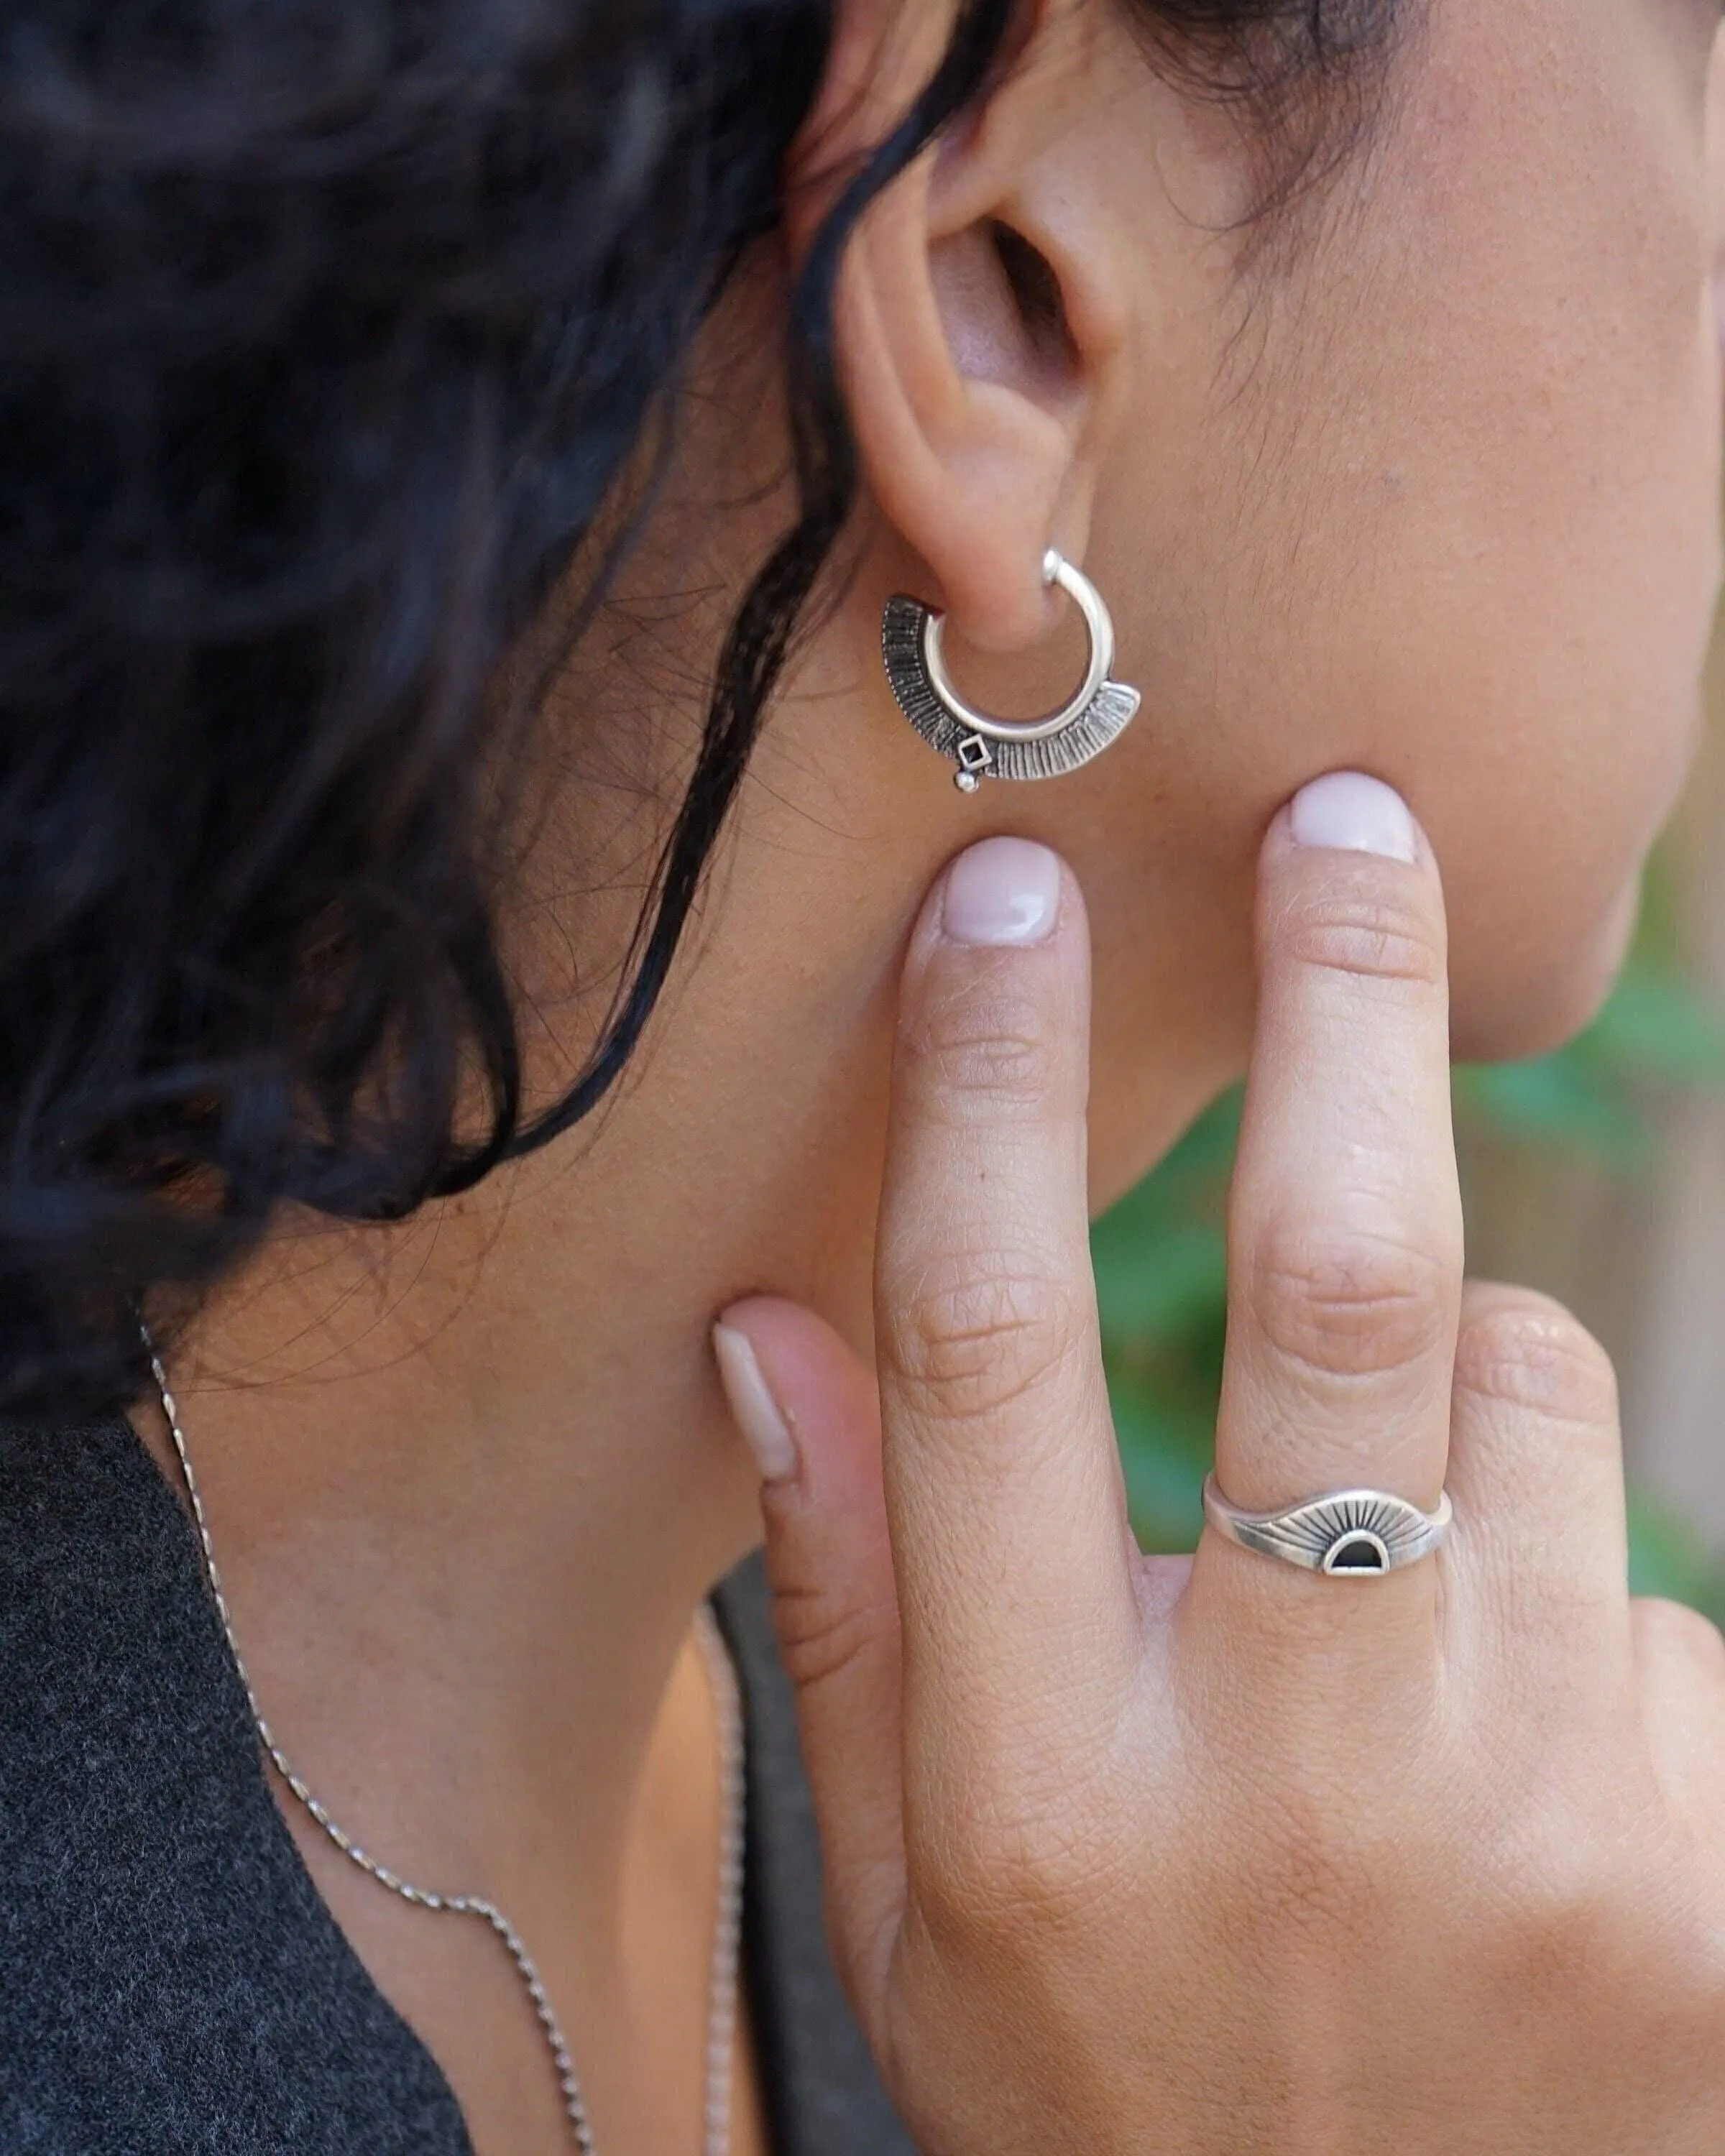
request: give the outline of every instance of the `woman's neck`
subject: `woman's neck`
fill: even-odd
[[[485,1894],[521,1928],[568,2030],[604,2146],[681,2148],[700,2113],[705,1984],[718,1838],[716,1708],[689,1634],[695,1606],[757,1535],[754,1470],[722,1410],[707,1363],[699,1229],[661,1241],[639,1209],[588,1214],[589,1177],[542,1165],[383,1242],[326,1229],[280,1239],[172,1358],[176,1394],[243,1650],[259,1700],[290,1758],[347,1830],[408,1880],[439,1892]],[[467,1927],[403,1907],[345,1863],[285,1798],[282,1808],[319,1887],[373,1976],[444,2063],[483,2148],[555,2146],[554,2088],[527,2005],[494,1944]],[[146,1437],[171,1471],[164,1431],[143,1415]]]
[[[371,1239],[321,1235],[277,1248],[175,1358],[179,1404],[243,1648],[264,1708],[296,1764],[353,1830],[428,1884],[481,1888],[508,1906],[507,1851],[565,1849],[568,1876],[547,1881],[540,1855],[516,1893],[554,1891],[602,1928],[611,1922],[643,1770],[673,1666],[698,1599],[749,1548],[756,1531],[753,1474],[716,1399],[700,1321],[668,1322],[676,1282],[637,1283],[626,1220],[591,1252],[562,1229],[557,1178],[540,1174],[494,1199],[448,1209],[382,1254]]]
[[[291,1223],[174,1353],[172,1373],[244,1648],[266,1711],[312,1786],[404,1872],[417,1863],[427,1882],[553,1895],[601,1928],[611,1924],[662,1700],[696,1603],[758,1537],[756,1471],[723,1407],[707,1345],[710,1321],[732,1296],[768,1287],[813,1301],[868,1346],[870,1263],[899,920],[886,915],[815,974],[789,950],[737,955],[757,985],[742,998],[721,937],[673,988],[675,1014],[588,1130],[400,1229],[378,1232]],[[523,1851],[520,1881],[499,1876],[511,1848]],[[762,917],[739,891],[737,918]]]

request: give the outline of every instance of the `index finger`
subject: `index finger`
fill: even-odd
[[[965,1733],[1025,1726],[1032,1702],[1043,1728],[1059,1706],[1113,1692],[1138,1640],[1132,1541],[1104,1381],[1088,1240],[1086,1126],[1090,991],[1088,929],[1076,881],[1047,848],[1004,836],[983,841],[957,858],[932,893],[911,937],[901,992],[876,1261],[876,1317],[886,1494],[904,1637],[905,1710],[913,1754],[963,1741]]]
[[[1338,1489],[1369,1486],[1433,1507],[1444,1484],[1463,1265],[1461,1210],[1451,1122],[1446,934],[1441,889],[1431,850],[1398,796],[1375,778],[1343,773],[1315,782],[1276,821],[1263,848],[1259,906],[1260,1001],[1244,1127],[1230,1208],[1229,1342],[1217,1445],[1217,1481],[1230,1500],[1252,1511],[1288,1507]]]

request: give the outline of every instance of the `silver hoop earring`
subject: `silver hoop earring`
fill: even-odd
[[[1116,647],[1111,618],[1095,585],[1053,548],[1043,562],[1043,581],[1067,593],[1082,613],[1090,634],[1090,658],[1084,680],[1072,699],[1059,711],[1040,720],[1022,722],[999,721],[974,711],[958,694],[946,665],[942,639],[946,617],[906,594],[895,595],[884,610],[882,640],[886,671],[901,710],[922,739],[958,766],[954,782],[960,792],[974,793],[985,776],[1023,781],[1055,778],[1081,767],[1111,743],[1133,717],[1142,701],[1138,690],[1108,679]]]

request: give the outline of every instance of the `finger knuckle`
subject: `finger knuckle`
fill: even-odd
[[[1473,1967],[1481,1989],[1510,2001],[1535,2021],[1559,2012],[1577,2027],[1592,2019],[1614,2035],[1668,2060],[1700,2030],[1714,2051],[1725,2025],[1725,1936],[1707,1897],[1649,1863],[1621,1826],[1571,1811],[1557,1827],[1550,1815],[1520,1820],[1507,1835],[1479,1835],[1462,1918]]]
[[[1292,911],[1286,927],[1286,950],[1295,962],[1323,973],[1440,993],[1446,980],[1443,938],[1435,923],[1414,903],[1393,891],[1354,885],[1333,887],[1308,896]]]
[[[1574,1989],[1579,1972],[1592,1970],[1601,1981],[1638,1960],[1666,1927],[1664,1912],[1643,1899],[1616,1851],[1614,1838],[1591,1832],[1578,1820],[1567,1835],[1522,1833],[1499,1849],[1475,1897],[1473,1928],[1500,1988],[1528,2000],[1559,1996]]]
[[[807,1691],[841,1675],[861,1661],[890,1620],[889,1613],[854,1603],[824,1583],[773,1578],[772,1614],[782,1662],[797,1690]]]
[[[1103,1892],[1109,1870],[1081,1807],[1070,1804],[1031,1813],[980,1802],[968,1804],[956,1812],[937,1842],[914,1851],[910,1878],[919,1910],[937,1939],[961,1953],[981,1946],[992,1954],[1018,1943],[1028,1945],[1088,1912]]]
[[[1697,1668],[1717,1674],[1725,1670],[1725,1636],[1717,1624],[1695,1608],[1666,1597],[1639,1598],[1630,1605],[1637,1646],[1642,1656]]]
[[[1272,1223],[1262,1236],[1248,1276],[1252,1316],[1265,1341],[1278,1357],[1300,1370],[1327,1378],[1369,1378],[1388,1374],[1423,1361],[1436,1352],[1445,1337],[1450,1296],[1448,1269],[1444,1259],[1408,1241],[1384,1234],[1343,1233],[1307,1223]]]
[[[1725,2036],[1725,1924],[1713,1897],[1693,1894],[1682,1897],[1672,1912],[1657,1941],[1655,1958],[1666,1994],[1661,2003],[1668,2030],[1697,2056],[1718,2061],[1722,2035]]]
[[[1000,982],[969,980],[927,996],[909,1027],[906,1046],[926,1098],[940,1112],[962,1121],[983,1115],[1037,1113],[1065,1103],[1067,1055],[1055,1016],[1044,1004]]]
[[[1615,1428],[1619,1413],[1615,1369],[1604,1349],[1568,1311],[1543,1298],[1527,1297],[1492,1305],[1465,1319],[1458,1342],[1455,1378],[1457,1389],[1485,1402],[1579,1427]]]
[[[1481,1972],[1498,1991],[1508,1990],[1530,2001],[1548,1997],[1574,1983],[1576,1973],[1599,1958],[1615,1925],[1604,1883],[1596,1875],[1598,1867],[1573,1860],[1560,1865],[1543,1863],[1525,1854],[1514,1871],[1502,1862],[1476,1884],[1472,1931],[1479,1944]]]
[[[886,1358],[903,1389],[947,1419],[983,1418],[1002,1412],[1055,1381],[1066,1369],[1094,1317],[1087,1296],[1038,1259],[1027,1262],[1022,1252],[1004,1251],[956,1257],[927,1268],[901,1297],[888,1295],[883,1345]]]

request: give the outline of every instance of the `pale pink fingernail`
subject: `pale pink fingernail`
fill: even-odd
[[[713,1327],[711,1337],[716,1361],[732,1416],[754,1456],[762,1479],[768,1483],[788,1480],[797,1471],[798,1460],[793,1438],[766,1381],[752,1342],[743,1332],[719,1322]]]
[[[1048,848],[1016,836],[997,836],[980,841],[956,859],[947,873],[942,903],[942,926],[947,937],[958,943],[974,946],[1027,946],[1045,941],[1052,934],[1058,919],[1061,886],[1060,861]]]
[[[1417,857],[1413,816],[1398,793],[1382,781],[1357,771],[1329,773],[1309,783],[1295,796],[1291,808],[1290,830],[1296,843],[1304,847],[1362,852],[1412,864]]]

